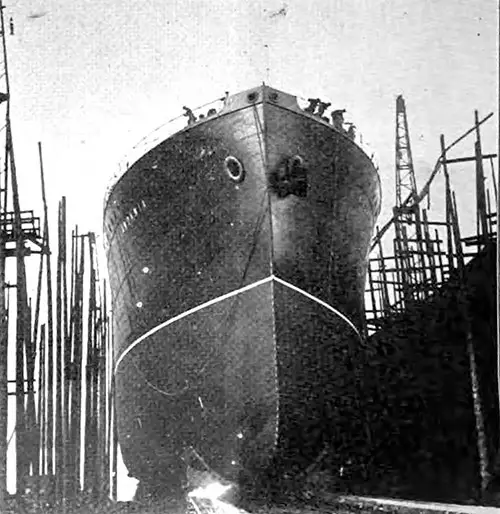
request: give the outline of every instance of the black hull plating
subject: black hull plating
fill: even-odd
[[[125,462],[131,474],[145,482],[166,481],[182,474],[179,456],[186,447],[193,446],[213,469],[230,479],[258,475],[273,467],[302,468],[312,461],[326,444],[339,453],[352,447],[361,435],[346,431],[345,421],[360,417],[356,407],[356,370],[363,352],[359,333],[362,329],[364,285],[368,247],[379,205],[379,180],[372,163],[352,141],[323,122],[301,112],[285,94],[279,93],[284,102],[238,105],[237,97],[220,115],[172,136],[134,164],[113,188],[105,209],[105,227],[108,243],[108,261],[115,313],[116,387],[119,437]],[[299,193],[284,195],[276,179],[293,156],[301,156],[308,184]],[[245,179],[237,184],[224,172],[224,160],[232,154],[244,165]],[[263,87],[255,90],[263,98],[275,91]]]

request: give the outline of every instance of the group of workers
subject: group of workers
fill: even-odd
[[[346,131],[344,127],[344,117],[345,109],[338,109],[331,112],[331,122],[335,129],[344,132],[346,132],[349,137],[354,140],[356,135],[355,130],[355,126],[351,123]],[[309,105],[304,110],[304,111],[317,116],[329,123],[330,121],[324,114],[326,110],[330,107],[331,103],[322,101],[318,98],[308,98]]]
[[[205,118],[205,114],[199,113],[198,120],[191,109],[185,106],[183,106],[184,112],[185,110],[184,114],[188,119],[188,125],[190,125],[200,120]],[[210,108],[212,109],[209,109],[206,115],[207,118],[216,114],[217,112],[215,108]]]
[[[206,115],[200,113],[196,119],[196,117],[191,109],[183,105],[184,112],[184,116],[188,117],[188,126],[202,119],[207,118],[216,114],[217,110],[214,108],[209,109]],[[229,96],[229,91],[225,91],[225,96],[220,99],[220,101],[223,101],[225,105]]]
[[[338,109],[331,112],[331,123],[336,130],[346,133],[348,137],[354,140],[356,136],[355,127],[352,123],[348,125],[348,129],[343,128],[345,123],[344,118],[345,109]],[[330,124],[330,121],[324,114],[326,110],[330,107],[331,103],[322,101],[318,98],[308,98],[309,105],[303,110],[318,117]],[[184,114],[188,119],[188,126],[206,117],[203,114],[199,114],[198,120],[191,109],[183,105]],[[206,118],[216,114],[216,109],[212,108],[207,111]],[[226,92],[225,97],[221,99],[225,102],[228,97],[228,92]]]

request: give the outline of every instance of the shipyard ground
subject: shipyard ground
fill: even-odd
[[[463,505],[446,503],[429,503],[413,501],[398,500],[387,498],[376,498],[328,494],[319,498],[315,498],[305,502],[290,501],[273,504],[260,503],[256,502],[243,508],[238,508],[228,504],[222,504],[207,506],[198,512],[195,508],[186,502],[182,504],[169,502],[159,502],[148,504],[141,504],[133,502],[108,502],[98,506],[86,504],[82,505],[69,505],[65,508],[55,507],[47,509],[33,508],[22,506],[13,499],[9,503],[8,509],[4,514],[29,514],[33,513],[62,514],[179,514],[187,513],[192,514],[317,514],[324,513],[357,514],[367,513],[396,514],[471,513],[484,514],[496,511],[500,512],[500,509],[490,506]]]
[[[238,495],[238,489],[230,489],[226,496],[217,499],[195,498],[180,494],[177,499],[168,498],[123,502],[118,502],[107,499],[99,501],[83,495],[79,498],[64,505],[47,503],[47,499],[24,497],[18,500],[12,495],[8,504],[8,508],[3,514],[142,514],[318,514],[325,513],[358,514],[366,513],[399,514],[464,513],[468,512],[481,514],[496,511],[500,513],[500,492],[494,491],[488,498],[484,496],[480,502],[476,499],[467,499],[459,501],[419,501],[395,489],[384,494],[370,494],[363,491],[374,490],[366,483],[363,489],[342,487],[339,482],[333,483],[332,478],[324,473],[313,473],[301,483],[296,482],[290,487],[284,486],[272,494],[258,493],[251,497]]]

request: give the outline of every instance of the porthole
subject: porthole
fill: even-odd
[[[269,93],[269,100],[274,103],[276,103],[278,100],[278,94],[276,92],[273,92]]]
[[[244,180],[245,172],[243,166],[240,161],[236,158],[232,156],[227,156],[224,162],[224,165],[226,172],[231,179],[235,182],[239,183]]]
[[[247,97],[248,102],[252,103],[256,101],[258,98],[258,93],[256,92],[252,92],[248,94]]]

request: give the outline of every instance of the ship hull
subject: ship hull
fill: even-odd
[[[197,124],[165,141],[134,164],[113,188],[104,214],[108,261],[115,314],[116,361],[115,378],[119,437],[126,466],[142,483],[179,484],[183,476],[182,452],[192,446],[213,470],[229,480],[243,480],[276,470],[305,469],[326,446],[343,457],[362,435],[346,432],[358,416],[358,366],[362,359],[363,293],[368,247],[380,201],[378,176],[369,158],[342,133],[293,107],[263,100],[227,110],[216,118]],[[228,156],[236,157],[245,171],[242,181],[229,177],[225,165]],[[286,176],[293,159],[298,173]],[[257,90],[262,98],[272,90],[264,87]]]

